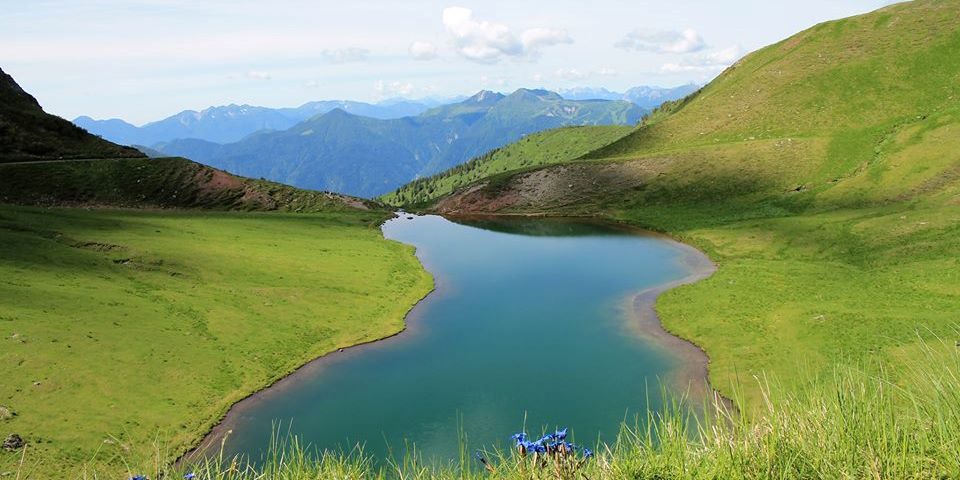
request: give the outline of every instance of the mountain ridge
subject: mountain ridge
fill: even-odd
[[[310,101],[298,107],[271,108],[244,104],[234,104],[207,107],[201,110],[185,110],[160,120],[149,122],[141,126],[137,126],[118,118],[106,119],[94,119],[88,116],[78,116],[72,123],[113,142],[130,145],[136,144],[151,147],[159,143],[180,139],[192,138],[218,143],[232,143],[261,130],[276,131],[285,130],[314,116],[339,108],[375,118],[389,119],[418,114],[431,108],[432,103],[406,102],[395,102],[387,104],[373,104],[342,100]]]
[[[386,120],[419,115],[431,109],[462,102],[482,96],[484,101],[498,100],[505,94],[489,90],[483,90],[470,97],[455,97],[444,100],[426,98],[418,100],[399,98],[389,99],[374,103],[344,100],[323,100],[307,102],[297,107],[281,107],[275,108],[244,104],[233,104],[207,107],[199,110],[185,110],[161,119],[137,126],[120,118],[97,119],[84,115],[74,118],[73,123],[112,142],[124,145],[142,145],[148,147],[178,139],[192,138],[218,143],[232,143],[260,130],[285,130],[316,115],[338,108],[357,115]],[[561,90],[557,92],[566,100],[626,100],[650,111],[664,101],[680,98],[697,87],[692,84],[671,88],[641,86],[632,88],[623,93],[593,88]],[[209,117],[218,115],[234,120],[215,123]],[[589,95],[589,91],[604,91],[604,95]],[[525,89],[532,91],[545,89]]]
[[[186,157],[245,176],[266,178],[305,188],[336,191],[357,196],[372,197],[388,192],[413,179],[438,172],[530,134],[552,128],[569,125],[633,125],[647,112],[627,101],[567,101],[554,92],[538,89],[519,89],[508,95],[487,91],[481,91],[461,102],[432,108],[415,117],[382,120],[358,116],[337,108],[279,132],[260,132],[233,144],[220,145],[192,140],[177,140],[153,147],[169,155]],[[361,138],[368,139],[367,143],[357,142]]]
[[[674,87],[641,86],[633,87],[623,92],[612,91],[605,88],[587,87],[578,87],[567,89],[561,89],[557,92],[565,98],[575,100],[591,100],[595,99],[608,100],[627,100],[645,109],[653,110],[665,102],[680,99],[700,89],[703,86],[695,83],[691,83]]]
[[[380,208],[375,203],[328,192],[310,192],[271,182],[246,179],[182,158],[151,159],[133,148],[119,146],[95,136],[61,118],[45,113],[36,99],[19,86],[13,78],[0,70],[0,203],[37,206],[103,206],[133,208],[194,208],[220,210],[332,211]]]
[[[130,158],[143,157],[142,153],[132,148],[119,146],[87,134],[84,130],[65,120],[46,113],[36,99],[28,93],[9,75],[0,68],[0,163],[39,160],[100,157],[113,158]]]

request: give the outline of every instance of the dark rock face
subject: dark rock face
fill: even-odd
[[[25,441],[17,434],[10,434],[4,441],[2,445],[2,449],[8,451],[14,451],[24,447]]]

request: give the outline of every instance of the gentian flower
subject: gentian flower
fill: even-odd
[[[529,442],[525,445],[526,451],[531,451],[537,453],[546,453],[546,447],[540,442]]]
[[[563,441],[567,438],[568,428],[567,429],[566,427],[561,430],[556,431],[553,436],[557,440]]]
[[[528,435],[524,432],[523,432],[515,434],[510,437],[516,442],[517,446],[519,446],[526,441]]]
[[[594,454],[592,451],[587,448],[583,448],[583,452],[584,458],[589,458],[593,456]]]
[[[182,477],[186,480],[191,480],[196,478],[196,474],[192,472],[186,474]]]

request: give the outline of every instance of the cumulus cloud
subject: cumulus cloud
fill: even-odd
[[[381,80],[375,83],[374,88],[380,98],[386,98],[400,96],[407,96],[414,92],[415,88],[412,83],[396,81],[388,82]]]
[[[685,59],[678,63],[670,63],[664,64],[661,68],[662,71],[667,73],[690,72],[715,72],[725,69],[744,56],[745,52],[740,46],[732,46],[721,50],[698,55]]]
[[[338,64],[365,61],[368,57],[370,52],[367,49],[355,47],[346,47],[348,48],[332,49],[326,49],[321,52],[323,57],[329,62]]]
[[[538,27],[529,29],[522,32],[520,36],[520,41],[526,53],[538,53],[542,48],[555,45],[572,43],[572,40],[565,30]]]
[[[591,77],[615,76],[619,74],[616,70],[608,68],[602,68],[595,70],[583,70],[576,68],[562,68],[554,71],[554,76],[563,80],[574,81],[580,80]]]
[[[692,29],[687,29],[683,31],[650,31],[636,30],[629,33],[622,39],[615,44],[616,47],[631,50],[651,52],[664,54],[665,53],[681,54],[692,53],[703,50],[707,46],[699,33]]]
[[[268,72],[255,70],[250,70],[245,73],[246,78],[257,80],[264,80],[262,81],[270,80],[272,77]]]
[[[433,43],[421,41],[415,41],[410,45],[409,50],[410,55],[416,60],[430,60],[436,58],[438,54],[437,48]]]
[[[545,47],[572,42],[570,36],[563,30],[547,28],[532,28],[517,34],[504,24],[474,19],[473,10],[461,7],[448,7],[443,10],[442,19],[444,27],[450,36],[453,45],[458,54],[470,60],[482,63],[495,63],[506,57],[521,58],[521,57],[536,58]]]

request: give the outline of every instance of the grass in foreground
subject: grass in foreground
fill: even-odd
[[[664,414],[651,414],[641,426],[625,426],[616,444],[599,447],[596,457],[585,462],[549,457],[522,456],[514,452],[483,452],[491,471],[475,460],[471,450],[464,443],[460,460],[434,467],[409,456],[381,467],[359,450],[348,454],[319,453],[294,439],[278,443],[264,464],[254,467],[240,459],[217,457],[178,469],[157,469],[148,462],[131,467],[130,475],[147,473],[152,478],[180,478],[191,472],[200,480],[309,479],[500,479],[504,480],[699,479],[805,479],[838,478],[943,479],[960,477],[960,350],[950,342],[927,343],[903,368],[910,381],[901,384],[877,369],[836,369],[828,387],[817,381],[798,395],[764,379],[754,379],[764,393],[759,420],[730,416],[722,410],[704,420],[678,402]]]
[[[52,209],[0,206],[0,362],[3,366],[0,403],[18,415],[0,422],[2,434],[19,433],[29,443],[25,469],[35,478],[118,478],[127,462],[137,463],[156,454],[149,445],[158,440],[168,446],[162,464],[195,444],[231,404],[316,357],[343,347],[399,332],[407,309],[427,292],[432,282],[407,246],[383,239],[377,225],[384,213],[334,213],[313,215]],[[19,455],[0,451],[0,474],[17,470]]]

